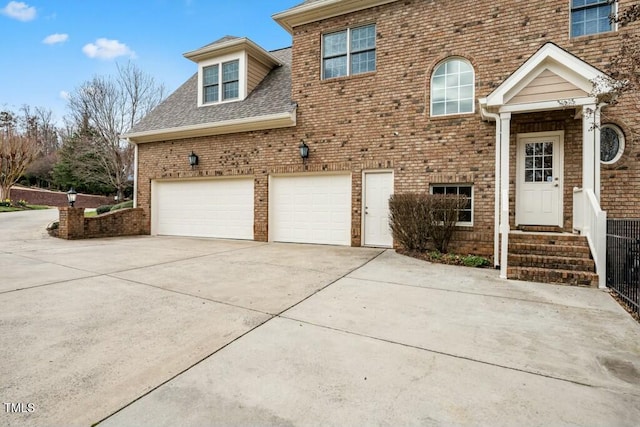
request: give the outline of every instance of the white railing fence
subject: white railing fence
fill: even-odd
[[[593,190],[589,189],[574,188],[573,193],[573,229],[586,237],[596,266],[596,272],[599,276],[599,288],[606,288],[606,221],[607,217],[606,212],[602,210],[595,194]]]

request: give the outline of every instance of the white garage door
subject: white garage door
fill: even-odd
[[[221,179],[217,180],[171,181],[154,181],[152,188],[152,234],[165,235],[207,237],[242,239],[253,239],[254,211],[254,184],[253,179]]]
[[[272,177],[270,184],[270,225],[271,241],[344,245],[350,245],[351,215],[351,175],[327,175],[318,176]]]

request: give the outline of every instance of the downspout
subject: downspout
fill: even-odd
[[[128,139],[129,142],[134,144],[134,177],[133,200],[133,207],[136,208],[138,207],[137,201],[138,185],[138,144],[129,140]]]
[[[487,111],[486,106],[481,103],[481,114],[484,119],[490,120],[494,120],[496,124],[495,155],[495,161],[494,208],[494,253],[493,257],[494,263],[494,267],[498,268],[500,264],[500,240],[499,233],[501,198],[500,194],[501,172],[501,126],[499,114]]]

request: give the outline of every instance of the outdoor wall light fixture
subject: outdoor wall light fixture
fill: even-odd
[[[305,140],[301,140],[301,143],[299,147],[300,153],[300,155],[303,160],[303,163],[309,156],[309,148],[304,141]]]
[[[69,205],[69,206],[74,207],[74,205],[76,201],[77,193],[76,191],[72,186],[69,191],[67,193],[67,197]]]
[[[189,155],[188,157],[191,168],[194,169],[197,164],[198,166],[198,156],[192,151]]]

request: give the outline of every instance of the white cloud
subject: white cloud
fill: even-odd
[[[102,59],[112,59],[121,56],[128,56],[131,58],[135,58],[136,56],[135,52],[130,49],[126,44],[121,43],[117,40],[111,40],[104,38],[99,38],[93,43],[88,43],[81,49],[88,57]]]
[[[55,33],[57,34],[52,34],[46,37],[43,41],[44,44],[48,44],[51,45],[59,43],[63,43],[67,41],[69,37],[68,34],[61,34]]]
[[[59,97],[64,100],[68,100],[70,96],[70,93],[66,91],[60,91],[59,93]]]
[[[35,19],[36,15],[36,8],[28,5],[23,2],[10,1],[0,12],[5,15],[11,18],[25,22]]]

